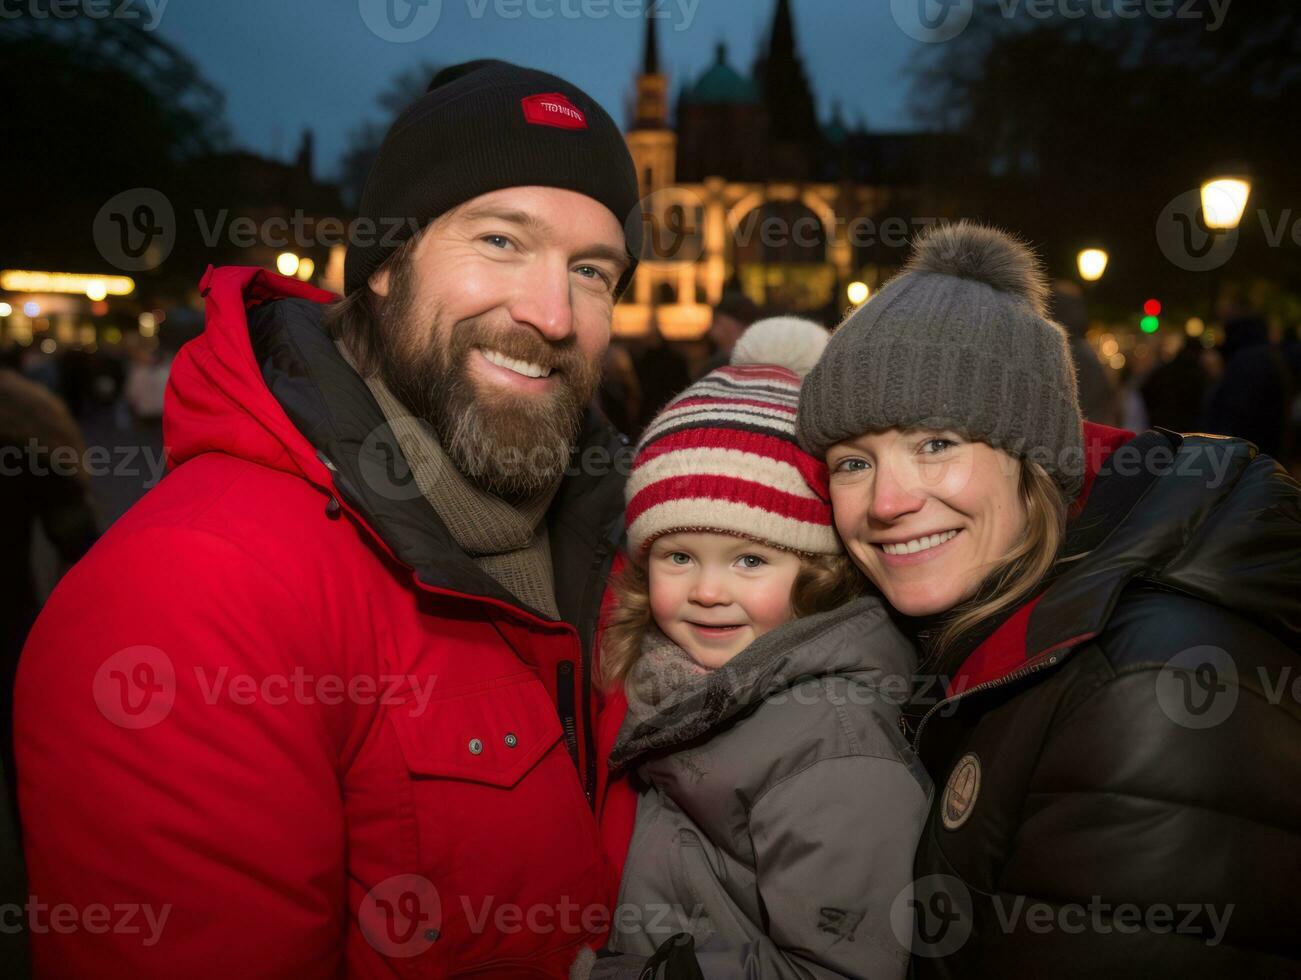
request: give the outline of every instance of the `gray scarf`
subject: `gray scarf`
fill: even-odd
[[[628,704],[628,715],[638,723],[654,718],[665,704],[682,698],[702,684],[712,672],[694,661],[686,651],[670,639],[652,623],[648,628],[642,642],[641,651],[625,679],[625,692]]]
[[[471,560],[515,597],[554,619],[559,619],[548,535],[544,517],[561,482],[517,507],[486,491],[460,472],[444,451],[430,426],[410,413],[377,375],[363,378],[383,412],[421,493]],[[343,343],[335,345],[355,371],[357,367]]]

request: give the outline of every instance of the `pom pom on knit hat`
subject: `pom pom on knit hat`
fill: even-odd
[[[842,322],[802,387],[797,430],[804,449],[821,457],[833,444],[874,431],[914,428],[952,430],[1044,468],[1069,500],[1077,494],[1083,482],[1084,441],[1075,370],[1065,330],[1046,316],[1047,286],[1039,259],[1023,241],[997,229],[962,221],[930,227],[920,236],[903,270]]]
[[[994,228],[963,221],[935,227],[915,243],[914,251],[904,267],[903,273],[934,273],[983,283],[998,291],[1023,299],[1039,317],[1045,317],[1049,288],[1040,260],[1020,238]]]
[[[712,531],[751,539],[800,554],[839,554],[842,549],[833,527],[826,463],[802,450],[794,430],[802,375],[815,362],[828,341],[827,332],[809,320],[774,318],[754,325],[737,341],[731,364],[718,368],[688,387],[660,411],[641,437],[625,489],[628,550],[635,557],[643,556],[656,538],[679,531]]]
[[[735,344],[730,360],[731,365],[761,364],[782,366],[792,371],[802,378],[811,370],[821,356],[830,339],[830,332],[811,320],[790,316],[778,316],[757,321],[744,331]]]

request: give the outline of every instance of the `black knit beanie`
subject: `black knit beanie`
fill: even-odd
[[[391,253],[429,222],[462,202],[498,189],[531,185],[556,187],[584,194],[606,206],[625,229],[626,246],[632,263],[617,285],[616,296],[628,285],[642,247],[638,184],[634,165],[619,127],[597,102],[579,88],[551,74],[495,60],[475,60],[444,69],[435,76],[425,94],[406,109],[389,130],[365,185],[359,210],[357,232],[345,255],[345,293],[360,288]]]

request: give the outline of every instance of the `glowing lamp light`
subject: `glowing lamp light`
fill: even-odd
[[[1238,226],[1244,213],[1252,185],[1246,180],[1234,177],[1221,177],[1205,182],[1201,188],[1201,201],[1203,220],[1208,228],[1220,230],[1229,230]]]
[[[871,293],[870,287],[865,283],[861,281],[854,281],[848,284],[847,291],[847,296],[850,303],[856,305],[860,305],[868,299]]]
[[[23,304],[23,312],[27,317],[32,318],[39,316],[40,312],[40,307],[38,303],[34,301],[29,301]]]
[[[277,258],[277,269],[280,274],[289,277],[294,276],[297,272],[300,266],[300,259],[294,252],[282,252]]]
[[[21,270],[2,270],[0,274],[0,289],[13,292],[87,294],[92,300],[101,299],[108,295],[121,296],[129,295],[134,291],[135,283],[129,276],[90,276],[78,274]]]
[[[1077,258],[1077,265],[1081,278],[1086,281],[1091,282],[1099,280],[1105,272],[1109,259],[1108,253],[1104,250],[1097,248],[1088,248],[1079,252]]]
[[[1205,331],[1205,323],[1200,317],[1192,317],[1185,323],[1185,331],[1187,336],[1195,338],[1203,335]]]
[[[0,302],[0,317],[7,317],[11,315],[13,311],[12,306],[6,302]]]
[[[307,281],[311,279],[315,271],[315,265],[314,260],[309,257],[304,257],[299,262],[296,272],[297,278],[302,281]]]

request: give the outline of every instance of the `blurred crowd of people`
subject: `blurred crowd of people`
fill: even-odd
[[[44,600],[63,572],[83,556],[109,523],[144,491],[138,476],[128,477],[126,486],[115,487],[87,468],[87,445],[109,448],[142,443],[161,445],[161,420],[170,356],[156,351],[87,350],[69,347],[50,354],[37,346],[0,348],[0,552],[9,558],[0,565],[0,753],[6,777],[13,781],[9,718],[14,671],[27,633]]]

